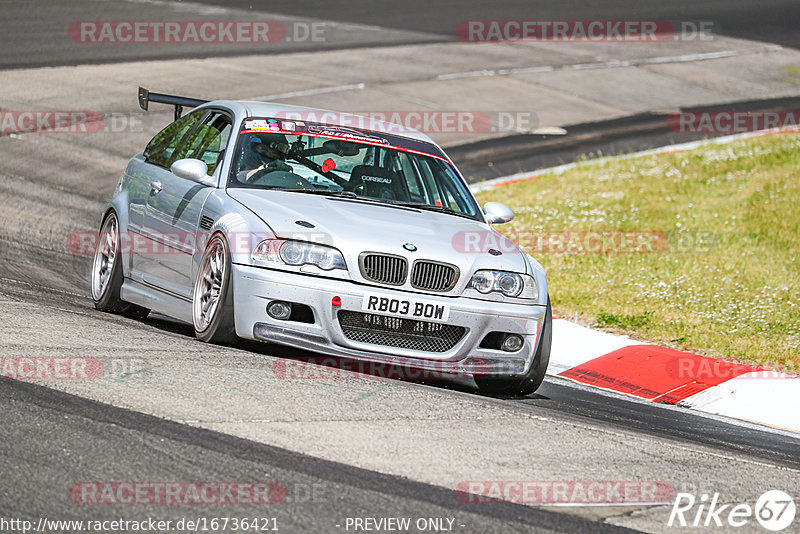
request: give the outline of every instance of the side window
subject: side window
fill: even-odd
[[[230,136],[232,128],[230,119],[225,115],[219,112],[213,112],[194,130],[176,158],[191,158],[203,160],[208,165],[208,175],[213,175],[217,166],[221,161]]]
[[[426,202],[438,206],[444,206],[441,199],[442,193],[434,176],[433,171],[430,167],[430,164],[426,159],[418,159],[419,167],[427,195]]]
[[[456,183],[455,177],[440,166],[440,178],[439,182],[444,196],[444,206],[463,213],[471,213],[473,212]]]
[[[398,154],[399,165],[408,187],[410,193],[413,200],[424,202],[421,185],[414,164],[406,153],[402,152]]]
[[[174,160],[175,152],[183,145],[192,129],[208,111],[206,110],[198,110],[187,114],[181,118],[167,126],[150,141],[145,149],[144,154],[146,161],[153,164],[168,168]]]

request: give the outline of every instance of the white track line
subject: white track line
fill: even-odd
[[[779,45],[770,45],[761,47],[738,50],[728,50],[712,52],[627,60],[613,60],[601,62],[583,63],[556,66],[550,65],[501,69],[488,69],[438,75],[436,80],[447,80],[472,77],[491,76],[505,76],[518,74],[591,69],[630,67],[657,64],[693,62],[733,57],[768,52],[780,51],[784,48]]]
[[[738,50],[728,50],[712,52],[627,60],[612,60],[603,62],[570,64],[566,65],[549,65],[529,67],[521,67],[505,69],[488,69],[436,75],[434,79],[439,81],[470,77],[491,76],[504,76],[518,74],[559,71],[564,70],[582,70],[608,68],[633,67],[654,64],[677,63],[702,61],[762,53],[779,51],[784,48],[775,44],[760,47]],[[265,101],[353,90],[361,90],[366,88],[366,83],[360,83],[329,87],[325,87],[256,97],[252,100]],[[136,1],[153,1],[151,0],[132,0]]]
[[[282,93],[252,98],[252,100],[261,101],[271,101],[279,99],[290,98],[313,95],[346,91],[361,90],[366,87],[366,83],[357,83],[337,86],[316,88],[306,90]]]

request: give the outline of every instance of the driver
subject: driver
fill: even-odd
[[[289,150],[289,145],[285,137],[281,134],[262,134],[251,136],[244,148],[240,164],[239,179],[248,182],[257,172],[261,176],[274,171],[293,172],[292,167],[284,162]]]

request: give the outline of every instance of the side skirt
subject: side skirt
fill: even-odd
[[[122,300],[150,309],[155,312],[168,316],[192,325],[193,320],[192,315],[192,303],[191,301],[173,294],[164,292],[154,287],[125,278],[120,291],[120,296]]]

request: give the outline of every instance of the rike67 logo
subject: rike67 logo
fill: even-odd
[[[668,522],[668,527],[704,527],[721,528],[727,531],[750,524],[754,519],[765,529],[775,532],[783,531],[793,524],[796,513],[796,504],[790,495],[780,490],[770,490],[761,495],[753,506],[747,503],[731,504],[721,504],[719,492],[712,495],[704,494],[698,499],[690,493],[677,493]]]

